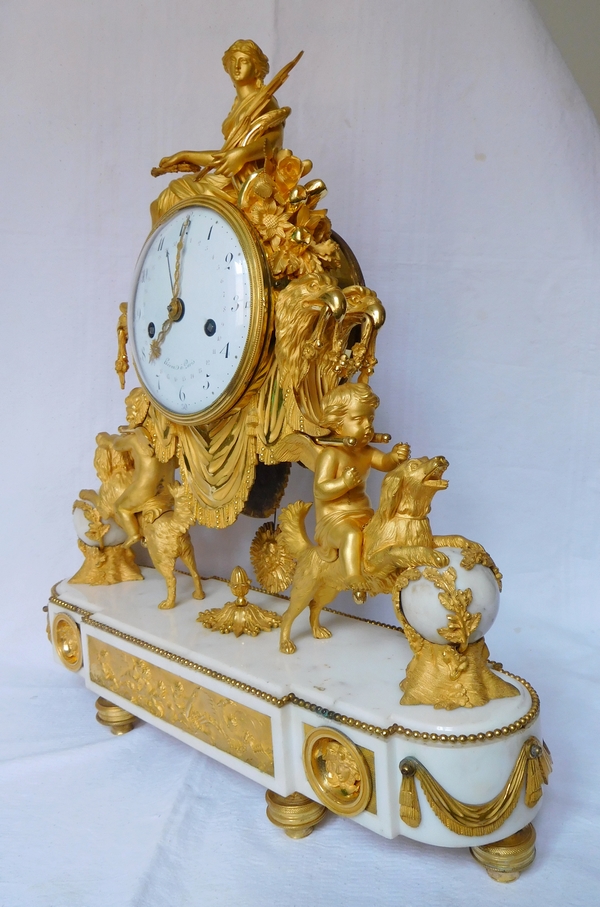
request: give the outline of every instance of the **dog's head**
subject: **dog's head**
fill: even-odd
[[[382,484],[380,503],[380,507],[390,519],[398,514],[418,518],[425,518],[429,512],[432,499],[436,492],[447,488],[449,482],[442,477],[449,464],[444,457],[439,456],[432,458],[422,457],[408,460],[400,464],[386,476]]]

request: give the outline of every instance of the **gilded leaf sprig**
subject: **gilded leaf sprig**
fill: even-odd
[[[83,501],[77,500],[73,506],[73,510],[78,509],[82,510],[89,524],[88,531],[84,534],[93,542],[98,542],[101,548],[103,545],[103,538],[110,529],[110,525],[103,522],[99,510],[91,504]]]
[[[496,580],[500,591],[502,591],[502,574],[498,569],[491,556],[480,545],[468,543],[463,549],[463,555],[460,566],[467,570],[471,570],[477,564],[487,567],[492,571]]]
[[[457,645],[461,653],[466,651],[469,638],[481,621],[481,613],[469,613],[468,608],[472,601],[472,591],[468,588],[464,590],[456,589],[456,570],[450,567],[443,572],[439,571],[432,567],[425,567],[423,571],[423,576],[434,584],[437,588],[442,590],[438,597],[440,602],[449,613],[447,617],[448,627],[438,629],[438,633],[451,644]]]

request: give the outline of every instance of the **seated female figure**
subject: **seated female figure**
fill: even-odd
[[[281,118],[271,114],[279,109],[276,100],[266,89],[263,80],[269,70],[269,60],[252,40],[237,40],[223,55],[223,64],[231,79],[236,90],[236,96],[232,108],[222,126],[225,143],[221,151],[182,151],[161,160],[159,167],[152,171],[155,176],[166,172],[193,171],[190,175],[172,181],[151,205],[152,226],[173,206],[184,200],[207,194],[233,201],[243,180],[264,161],[266,142],[270,148],[280,149],[282,145],[284,111]]]

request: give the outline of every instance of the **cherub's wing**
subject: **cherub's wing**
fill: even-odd
[[[276,462],[299,462],[314,472],[317,457],[321,449],[309,436],[301,432],[294,432],[286,436],[269,448],[273,457]]]

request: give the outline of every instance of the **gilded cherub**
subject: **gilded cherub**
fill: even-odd
[[[366,483],[371,467],[387,473],[408,458],[411,449],[405,444],[396,444],[387,455],[370,445],[373,435],[373,420],[379,400],[367,383],[346,383],[335,388],[324,397],[322,403],[322,426],[331,430],[331,439],[337,443],[325,446],[317,456],[314,472],[314,495],[316,520],[315,539],[325,560],[332,560],[338,551],[347,582],[357,603],[364,603],[366,596],[366,583],[361,571],[363,530],[374,514],[366,489]]]
[[[147,503],[174,481],[174,460],[162,464],[155,455],[149,428],[148,413],[150,402],[146,394],[139,388],[135,388],[125,399],[128,426],[119,428],[119,434],[113,435],[103,432],[97,436],[98,447],[129,452],[134,464],[132,480],[114,504],[114,518],[127,534],[123,547],[129,547],[142,538],[138,517]]]

